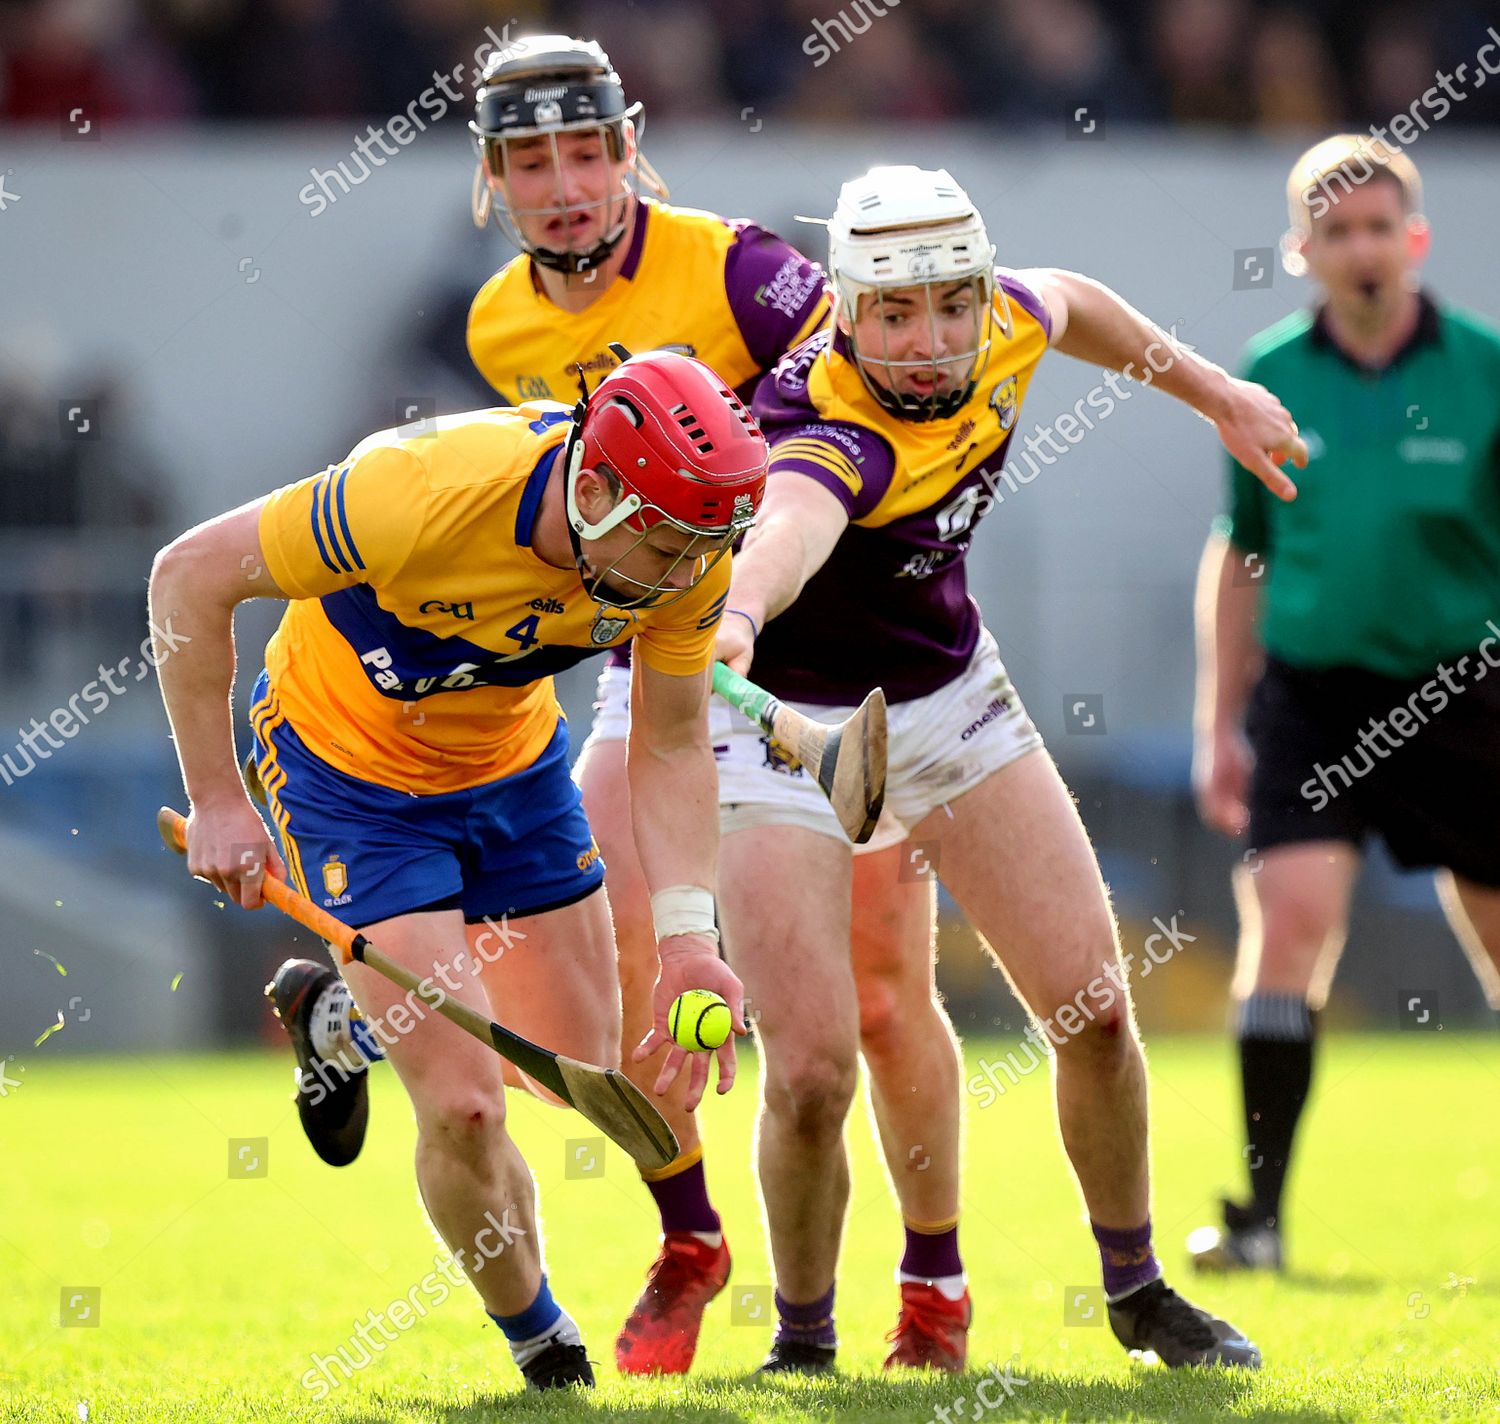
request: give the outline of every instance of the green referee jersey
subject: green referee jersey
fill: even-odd
[[[1251,576],[1265,584],[1260,638],[1271,655],[1311,669],[1346,665],[1401,679],[1429,673],[1440,659],[1474,648],[1488,633],[1487,620],[1500,618],[1500,332],[1468,313],[1437,305],[1423,293],[1418,328],[1386,368],[1373,371],[1354,362],[1333,343],[1322,312],[1292,315],[1251,340],[1242,374],[1275,392],[1295,418],[1310,452],[1306,471],[1289,470],[1299,487],[1296,500],[1284,504],[1232,460],[1226,532]]]

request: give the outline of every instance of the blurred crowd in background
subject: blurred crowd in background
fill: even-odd
[[[1109,122],[1220,126],[1271,133],[1383,122],[1429,88],[1436,73],[1472,59],[1473,36],[1497,18],[1493,5],[1474,0],[1381,6],[1332,0],[1290,5],[1272,0],[727,0],[558,0],[63,0],[0,0],[0,119],[55,123],[63,105],[87,104],[103,118],[164,124],[196,120],[308,120],[385,115],[402,109],[442,71],[469,60],[485,30],[563,31],[602,39],[631,91],[657,120],[718,116],[746,108],[799,121],[869,120],[1055,122],[1081,102],[1100,106]],[[1459,126],[1500,124],[1500,83],[1470,93],[1449,121]]]

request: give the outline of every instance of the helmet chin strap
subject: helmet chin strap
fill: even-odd
[[[570,275],[577,275],[596,270],[606,262],[622,241],[628,226],[623,223],[616,232],[602,239],[588,252],[582,253],[570,250],[561,252],[539,247],[530,248],[528,254],[537,265]]]

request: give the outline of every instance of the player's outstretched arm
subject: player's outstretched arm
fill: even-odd
[[[1245,710],[1265,657],[1257,632],[1262,586],[1254,575],[1264,568],[1257,555],[1246,555],[1216,529],[1209,537],[1200,564],[1195,602],[1198,668],[1194,731],[1193,785],[1203,821],[1212,828],[1234,837],[1244,833],[1248,823],[1248,793],[1252,756],[1244,730]]]
[[[688,1054],[672,1042],[667,1015],[673,999],[690,988],[708,989],[722,996],[730,1007],[736,1033],[744,1033],[742,983],[719,955],[713,905],[719,835],[717,769],[708,732],[709,670],[679,677],[653,669],[639,650],[634,658],[627,765],[633,827],[638,853],[652,901],[661,967],[653,996],[654,1027],[633,1053],[638,1062],[665,1046],[670,1049],[654,1088],[662,1094],[690,1059],[690,1087],[684,1105],[691,1112],[701,1099],[709,1074],[708,1054]],[[720,1094],[732,1087],[736,1068],[733,1036],[717,1052]]]
[[[284,879],[285,869],[239,777],[232,723],[231,695],[235,663],[233,616],[236,605],[253,597],[286,597],[267,572],[258,532],[261,499],[187,531],[157,554],[149,582],[150,623],[158,642],[158,675],[191,808],[187,837],[189,870],[252,909],[262,903],[261,878],[267,868]]]
[[[827,559],[850,520],[846,509],[830,491],[808,477],[791,470],[775,471],[774,461],[762,507],[741,551],[734,556],[728,609],[741,616],[726,616],[722,622],[714,656],[742,675],[747,675],[753,658],[754,632],[787,608]]]
[[[1281,500],[1295,498],[1296,484],[1278,467],[1289,461],[1305,469],[1308,454],[1293,419],[1276,396],[1261,385],[1233,377],[1220,367],[1196,354],[1180,339],[1158,327],[1111,289],[1080,274],[1054,269],[1036,269],[1016,274],[1043,299],[1052,322],[1051,344],[1066,355],[1119,372],[1180,399],[1214,424],[1224,447]]]

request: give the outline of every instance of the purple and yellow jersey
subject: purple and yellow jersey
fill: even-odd
[[[647,667],[684,676],[706,669],[730,578],[726,557],[691,592],[659,609],[603,610],[587,595],[574,568],[555,568],[534,553],[532,539],[546,484],[569,431],[569,410],[552,402],[541,403],[441,417],[432,432],[404,439],[392,430],[369,437],[340,465],[275,491],[264,504],[258,530],[269,573],[292,601],[265,653],[271,705],[316,756],[347,774],[412,794],[454,792],[495,780],[529,767],[550,743],[560,714],[551,675],[634,637]]]
[[[982,620],[967,590],[963,562],[976,524],[995,502],[985,475],[997,482],[1027,388],[1050,339],[1050,319],[1040,297],[999,268],[989,361],[970,400],[950,418],[925,422],[904,421],[881,406],[866,389],[843,336],[826,329],[789,354],[760,385],[752,408],[771,445],[770,476],[789,471],[812,479],[836,495],[851,519],[829,558],[789,608],[767,625],[757,643],[753,674],[759,683],[782,698],[822,705],[856,704],[878,684],[893,702],[929,695],[961,673],[974,650]],[[1013,331],[1003,336],[999,293],[1008,296]]]
[[[618,364],[607,345],[614,340],[636,354],[651,349],[668,348],[701,359],[748,402],[750,384],[826,321],[830,303],[821,269],[777,236],[753,224],[641,198],[620,276],[582,312],[562,311],[536,287],[531,257],[522,254],[496,273],[477,294],[469,316],[468,347],[476,367],[507,404],[538,398],[572,402],[578,395],[576,368],[581,365],[590,390]]]

